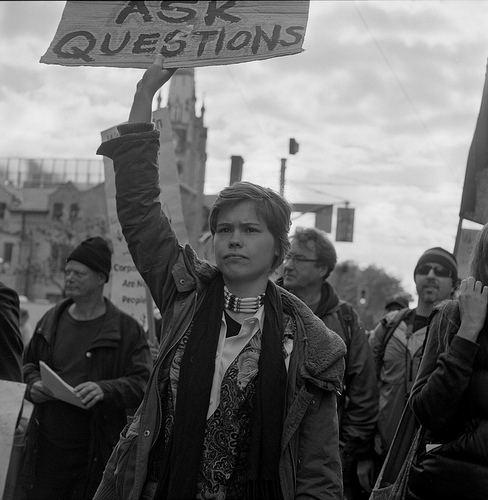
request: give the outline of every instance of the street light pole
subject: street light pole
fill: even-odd
[[[285,177],[286,163],[286,159],[282,157],[281,161],[280,180],[280,195],[284,197]]]

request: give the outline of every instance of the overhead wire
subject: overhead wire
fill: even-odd
[[[431,139],[431,142],[434,146],[438,155],[447,166],[450,166],[446,158],[445,158],[433,137],[432,133],[424,121],[419,111],[416,106],[395,70],[389,59],[358,6],[358,2],[354,1],[353,4],[358,15],[368,32],[374,44],[392,75],[395,81],[414,113],[421,126]],[[246,97],[245,92],[243,92],[240,82],[235,76],[230,67],[226,65],[226,70],[230,77],[234,83],[233,87],[237,90],[244,105],[254,122],[262,137],[267,137],[266,127],[262,125],[261,121],[256,118],[257,114],[253,112],[251,106]],[[265,146],[272,155],[279,159],[275,152],[271,150],[270,145],[271,141],[265,141]],[[309,187],[311,191],[328,196],[332,196],[338,199],[341,199],[334,195],[313,189]],[[310,185],[307,183],[294,181],[295,184]],[[339,183],[336,184],[329,182],[319,184],[335,185],[339,185]],[[372,184],[366,180],[360,184],[366,183],[370,185]],[[317,185],[316,181],[313,185]]]
[[[263,127],[260,121],[256,119],[257,113],[253,112],[251,107],[248,101],[245,96],[245,94],[242,89],[239,81],[235,77],[229,65],[226,65],[226,70],[229,75],[234,82],[234,86],[238,91],[242,100],[250,115],[259,129],[262,137],[266,137],[268,135],[266,132],[266,127]],[[272,151],[269,145],[272,142],[268,140],[264,142],[266,147],[270,153],[276,157],[276,153]]]
[[[367,21],[359,8],[357,0],[353,4],[357,13],[370,35],[375,45],[385,62],[392,74],[396,82],[407,101],[409,103],[421,125],[430,138],[439,156],[447,167],[449,167],[449,163],[438,146],[430,130],[427,126],[405,87],[396,73],[384,50],[372,31]]]

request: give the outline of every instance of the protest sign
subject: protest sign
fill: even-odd
[[[136,268],[129,251],[117,216],[115,196],[115,178],[112,160],[104,156],[105,186],[110,233],[113,246],[110,299],[117,306],[140,322],[144,329],[149,330],[148,318],[152,318],[152,302],[148,303],[150,296],[147,292],[145,283]],[[168,108],[160,108],[153,113],[153,120],[160,133],[159,178],[164,191],[160,197],[161,204],[181,244],[186,244],[188,240],[181,202],[180,187],[173,142],[172,130]],[[101,133],[103,142],[118,136],[117,127],[113,127]]]
[[[460,279],[466,279],[469,275],[469,263],[475,240],[480,230],[474,229],[470,229],[462,228],[459,235],[457,248],[455,254],[458,264],[458,275]]]
[[[162,53],[167,68],[206,66],[239,63],[301,53],[308,19],[309,0],[291,0],[287,1],[197,1],[193,2],[155,1],[67,1],[56,33],[47,51],[40,59],[41,63],[69,66],[100,66],[146,68],[154,61],[155,54]]]

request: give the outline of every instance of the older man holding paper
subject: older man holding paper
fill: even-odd
[[[24,357],[24,377],[27,384],[26,397],[35,404],[28,431],[28,448],[21,478],[23,499],[48,500],[65,499],[78,500],[91,499],[101,478],[102,471],[125,424],[127,414],[141,402],[152,364],[145,332],[136,320],[120,310],[103,296],[104,285],[108,280],[111,267],[111,251],[106,241],[98,236],[84,241],[68,256],[65,272],[65,291],[67,298],[47,312],[39,322]],[[62,388],[72,399],[64,397]]]

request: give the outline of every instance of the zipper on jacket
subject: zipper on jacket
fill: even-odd
[[[158,403],[159,412],[159,416],[160,416],[157,428],[157,433],[153,438],[150,450],[152,449],[158,438],[163,424],[162,419],[162,415],[163,413],[161,396],[158,383],[159,377],[159,372],[163,363],[163,361],[166,357],[167,354],[160,359],[159,365],[155,374],[156,382],[156,391]],[[182,331],[183,333],[168,347],[167,353],[171,352],[177,345],[181,340],[187,330],[191,324],[195,316],[196,311],[196,307],[198,296],[198,292],[195,292],[195,296],[193,309],[189,321],[183,329]]]
[[[289,441],[288,446],[290,451],[290,455],[292,464],[293,473],[292,478],[293,476],[293,485],[294,491],[296,491],[296,487],[297,469],[297,465],[292,448],[291,444]]]
[[[159,436],[162,425],[162,405],[161,396],[159,390],[159,372],[166,356],[162,356],[158,362],[159,366],[153,372],[151,377],[157,379],[155,383],[159,413],[159,422],[156,422],[157,429],[157,433],[153,436],[151,445],[148,451],[151,451]],[[178,344],[191,323],[195,314],[197,301],[196,301],[198,293],[195,291],[195,304],[189,322],[183,330],[183,334],[171,344],[167,352],[168,353]],[[140,487],[137,470],[139,465],[136,463],[134,475],[134,481],[132,491],[137,491],[142,492],[144,484]],[[140,415],[140,420],[142,424],[143,416],[146,412],[148,398],[150,397],[148,393],[144,400],[142,409]],[[138,440],[143,430],[139,424],[139,434],[137,438]]]

